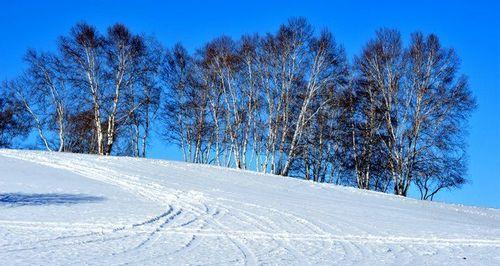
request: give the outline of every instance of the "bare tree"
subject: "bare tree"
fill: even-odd
[[[122,24],[116,24],[109,28],[105,40],[104,51],[106,55],[106,75],[109,81],[113,91],[110,95],[110,104],[104,103],[102,106],[109,109],[105,110],[107,115],[106,143],[104,153],[110,156],[116,137],[117,126],[130,116],[128,115],[144,103],[140,102],[136,105],[130,106],[123,103],[122,96],[124,90],[134,90],[134,87],[144,72],[142,61],[146,56],[146,48],[142,36],[134,35]]]
[[[68,102],[68,95],[66,85],[65,70],[59,58],[53,54],[45,53],[38,54],[36,51],[31,50],[26,53],[25,60],[29,67],[24,76],[25,82],[19,85],[25,88],[19,88],[19,95],[25,104],[25,107],[32,116],[38,128],[40,136],[43,140],[47,149],[51,150],[43,132],[46,128],[51,129],[56,128],[58,139],[58,151],[65,151],[65,144],[67,119],[67,115],[66,111]]]
[[[72,86],[85,92],[82,101],[91,103],[94,116],[93,121],[95,130],[97,153],[103,155],[111,154],[121,126],[127,125],[133,113],[145,103],[144,101],[130,101],[126,96],[133,97],[144,92],[144,81],[143,76],[148,73],[150,68],[157,68],[160,62],[153,62],[148,55],[148,48],[143,36],[132,34],[123,24],[117,24],[107,29],[107,34],[103,36],[92,26],[82,23],[75,26],[68,37],[61,37],[59,46]]]
[[[437,192],[444,188],[449,189],[459,187],[466,182],[465,178],[467,171],[466,162],[465,141],[467,121],[471,113],[476,108],[476,103],[468,86],[467,78],[458,74],[459,60],[453,49],[442,48],[436,35],[431,34],[426,36],[420,33],[413,33],[411,43],[406,55],[408,62],[408,77],[405,83],[407,104],[403,107],[409,110],[409,124],[406,131],[408,155],[405,161],[407,165],[406,169],[407,182],[415,181],[421,192],[424,191],[422,198],[431,200]],[[403,192],[406,196],[409,183]]]
[[[140,63],[142,67],[139,79],[136,83],[135,88],[125,95],[128,103],[128,109],[132,111],[129,116],[130,123],[133,129],[132,137],[133,155],[137,157],[145,157],[149,139],[151,134],[152,124],[156,117],[159,109],[160,103],[161,88],[158,76],[161,68],[161,62],[163,58],[163,48],[153,40],[148,40],[147,51],[147,56],[143,58]]]
[[[327,97],[319,97],[326,90],[328,96],[328,90],[333,91],[330,95],[341,89],[347,82],[347,68],[346,59],[342,48],[338,47],[334,41],[332,35],[328,32],[323,32],[317,40],[312,40],[310,44],[311,58],[312,60],[309,67],[309,72],[305,75],[308,79],[305,86],[304,96],[300,108],[293,132],[286,161],[281,174],[287,176],[292,163],[295,158],[297,145],[302,137],[304,129],[309,121],[321,111],[332,100]]]
[[[95,28],[85,23],[80,23],[71,29],[69,37],[60,37],[59,48],[65,59],[65,63],[70,70],[70,79],[75,87],[83,91],[88,97],[84,97],[91,102],[93,113],[93,121],[95,129],[97,153],[101,155],[105,154],[102,110],[103,100],[103,92],[101,87],[104,79],[103,62],[103,52],[105,40]]]
[[[167,88],[163,105],[163,121],[166,128],[165,136],[168,140],[173,141],[180,146],[185,160],[192,162],[203,162],[202,157],[203,151],[206,147],[210,126],[207,119],[208,113],[208,91],[200,83],[194,73],[196,68],[195,61],[182,46],[176,45],[173,50],[167,53],[162,78]]]
[[[7,83],[3,83],[0,87],[0,147],[7,147],[8,148],[16,146],[15,140],[21,140],[28,134],[30,125],[29,122],[30,121],[23,109],[23,103],[15,96],[13,91],[9,87]]]
[[[355,59],[355,68],[357,72],[355,86],[355,102],[359,104],[353,112],[353,116],[359,111],[358,117],[354,117],[352,129],[353,133],[352,139],[355,169],[359,188],[370,189],[373,182],[377,183],[380,175],[385,175],[384,169],[374,169],[380,164],[389,166],[395,182],[400,181],[395,169],[399,167],[395,164],[400,159],[399,148],[395,142],[401,132],[394,130],[392,121],[394,113],[400,110],[396,106],[399,100],[394,98],[398,94],[403,68],[403,62],[402,58],[403,52],[402,44],[399,32],[392,30],[383,29],[378,31],[375,39],[368,42],[361,56]],[[356,137],[356,130],[360,131]],[[376,179],[372,180],[375,175]]]
[[[383,146],[374,157],[387,159],[387,171],[391,176],[395,194],[406,196],[413,181],[416,177],[423,178],[419,184],[429,184],[425,180],[431,178],[444,179],[443,172],[435,167],[447,165],[459,158],[466,158],[457,150],[462,144],[463,126],[475,104],[464,77],[457,78],[458,60],[452,49],[445,49],[440,46],[436,36],[432,35],[425,37],[419,33],[414,34],[410,45],[406,50],[403,46],[399,32],[385,29],[377,32],[376,38],[368,43],[361,58],[357,62],[362,87],[365,94],[360,96],[362,101],[368,101],[371,107],[366,107],[370,112],[368,118],[377,116],[378,126],[369,126],[369,137],[374,132]],[[371,155],[376,146],[372,143],[367,146]],[[460,179],[449,172],[450,181]],[[428,169],[420,173],[415,169]],[[438,164],[434,163],[441,160],[445,161]],[[463,181],[451,183],[461,184]],[[436,173],[433,178],[431,173]],[[362,161],[369,161],[363,158]]]

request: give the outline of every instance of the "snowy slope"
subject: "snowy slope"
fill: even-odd
[[[3,265],[36,264],[99,264],[118,265],[122,264],[257,265],[330,265],[335,264],[354,265],[500,265],[500,210],[417,201],[390,195],[249,172],[169,161],[11,150],[0,150],[0,260]]]

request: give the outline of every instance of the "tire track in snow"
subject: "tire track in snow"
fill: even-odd
[[[197,233],[202,236],[207,237],[218,237],[230,234],[237,238],[242,239],[246,238],[255,240],[268,239],[276,239],[300,241],[330,241],[347,242],[370,243],[393,244],[401,244],[408,243],[416,245],[438,245],[477,246],[485,246],[500,247],[500,240],[494,239],[455,238],[429,238],[419,237],[397,236],[358,235],[350,235],[314,234],[286,233],[268,233],[260,231],[209,229],[193,229],[177,227],[171,227],[169,230],[161,231],[162,234],[183,235]],[[40,227],[36,227],[35,222],[28,226],[20,226],[13,225],[14,227],[19,228],[43,230],[52,230],[55,228],[45,228],[45,223],[40,222]],[[74,231],[76,228],[69,228],[65,225],[57,229],[64,231]],[[103,231],[95,231],[98,232],[109,233],[115,231],[111,228]],[[137,230],[138,233],[148,233],[148,230]]]
[[[153,239],[154,236],[156,236],[160,235],[161,230],[165,230],[165,227],[177,216],[181,214],[182,212],[182,210],[177,210],[173,215],[168,217],[152,232],[148,235],[148,237],[137,246],[134,248],[132,249],[138,249],[145,245],[149,242],[154,242],[159,238],[157,237],[155,238],[157,239]]]
[[[123,189],[132,193],[146,198],[154,202],[161,204],[168,202],[174,202],[184,207],[195,214],[201,215],[201,209],[188,201],[192,200],[188,197],[179,197],[182,192],[166,188],[155,182],[150,182],[149,184],[141,183],[135,180],[131,180],[130,176],[118,173],[108,168],[87,162],[79,163],[83,161],[78,159],[76,161],[72,160],[50,160],[48,156],[44,157],[34,156],[21,156],[15,153],[3,152],[4,155],[15,158],[56,168],[67,170],[81,175],[85,177],[118,186]],[[244,243],[228,234],[224,234],[237,248],[241,252],[246,264],[255,264],[255,255]],[[224,229],[228,229],[228,227],[216,221],[209,221]],[[165,197],[166,192],[173,196]]]
[[[270,219],[265,218],[249,211],[247,211],[241,208],[237,208],[233,206],[225,205],[224,208],[226,208],[231,216],[238,220],[242,222],[253,226],[261,232],[269,232],[282,231],[283,229],[278,226]],[[280,247],[285,250],[293,256],[299,265],[304,265],[308,264],[303,260],[303,253],[299,251],[288,243],[288,241],[282,239],[278,239],[272,238],[271,241],[277,243],[278,247]],[[245,218],[240,218],[235,214],[243,215]],[[273,250],[266,252],[268,254]]]

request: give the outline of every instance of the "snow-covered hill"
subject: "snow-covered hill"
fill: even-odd
[[[104,264],[108,265],[129,264],[258,265],[262,264],[283,265],[324,265],[341,264],[372,265],[376,264],[411,265],[500,265],[500,210],[426,202],[378,193],[243,171],[169,161],[11,150],[0,150],[0,260],[3,265],[36,264]]]

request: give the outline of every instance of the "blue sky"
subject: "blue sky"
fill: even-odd
[[[439,195],[438,200],[456,203],[500,208],[500,31],[499,4],[494,1],[421,1],[374,1],[367,3],[359,1],[267,1],[258,0],[241,2],[231,1],[142,1],[14,1],[0,0],[0,80],[13,77],[22,69],[22,57],[27,48],[46,50],[54,49],[57,37],[66,33],[76,22],[85,21],[95,25],[101,30],[116,22],[123,22],[135,32],[141,32],[154,35],[167,47],[181,41],[188,49],[195,49],[210,39],[222,34],[237,37],[244,33],[263,33],[277,30],[278,26],[292,16],[304,16],[318,29],[328,27],[350,56],[358,53],[366,41],[373,36],[375,29],[382,27],[398,28],[406,38],[415,30],[438,34],[444,46],[455,48],[462,61],[462,72],[469,76],[470,84],[479,105],[470,122],[469,151],[469,178],[473,181],[461,190]],[[176,149],[154,138],[150,153],[152,158],[181,159]]]

